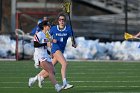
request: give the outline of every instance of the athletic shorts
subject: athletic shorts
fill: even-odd
[[[34,53],[34,61],[35,63],[34,64],[35,68],[39,68],[40,62],[47,61],[48,62],[52,62],[52,60],[50,56],[49,57],[47,53],[46,55],[44,54],[38,53]]]
[[[59,50],[63,53],[64,53],[64,49],[60,49],[59,47],[55,47],[53,48],[52,46],[51,53],[53,54],[58,50]]]

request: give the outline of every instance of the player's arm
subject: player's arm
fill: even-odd
[[[37,36],[41,36],[36,34],[34,36],[34,47],[36,48],[44,46],[47,46],[47,43],[39,43],[39,37]]]
[[[47,45],[50,49],[51,47],[51,42],[47,42]]]
[[[47,52],[50,56],[51,55],[51,51],[52,45],[51,47],[51,42],[47,42],[47,47],[48,45]]]
[[[73,35],[73,31],[69,25],[70,32],[69,33],[69,34],[71,38],[72,45],[75,49],[77,46],[77,45],[74,34]]]
[[[140,32],[138,33],[134,36],[136,38],[140,36]]]
[[[48,40],[52,43],[57,43],[57,40],[53,38],[55,37],[52,38],[54,29],[52,26],[52,29],[50,29],[49,33],[46,34],[46,37],[50,39]]]
[[[75,49],[77,47],[77,43],[76,42],[75,37],[71,36],[71,39],[72,45]]]
[[[49,38],[49,43],[57,43],[57,40],[52,38]]]

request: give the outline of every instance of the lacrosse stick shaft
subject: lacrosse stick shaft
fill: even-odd
[[[68,15],[70,27],[72,32],[72,40],[73,44],[76,44],[75,40],[75,36],[73,30],[71,19],[70,13],[70,9],[71,3],[70,2],[66,2],[64,5],[65,10]]]
[[[73,30],[72,24],[71,20],[70,13],[68,13],[69,20],[71,31],[72,29],[72,36],[73,44],[76,44],[75,40],[75,36]]]

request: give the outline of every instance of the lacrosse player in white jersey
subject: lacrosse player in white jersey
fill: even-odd
[[[50,80],[55,87],[56,91],[58,92],[62,90],[62,86],[58,84],[55,78],[54,71],[54,66],[53,66],[51,58],[47,52],[47,49],[50,44],[48,39],[46,37],[46,33],[49,29],[50,31],[50,23],[47,21],[43,21],[42,23],[42,27],[40,28],[43,30],[37,33],[36,34],[34,37],[34,45],[35,49],[34,56],[35,66],[36,68],[40,67],[48,73],[49,77]],[[35,79],[41,80],[41,77],[39,75],[35,78],[30,78],[29,81],[29,85],[28,83],[29,87],[30,87],[34,80]]]
[[[72,36],[72,32],[73,32],[70,27],[70,26],[66,24],[66,16],[64,14],[60,14],[59,16],[58,14],[58,25],[52,27],[50,31],[49,31],[50,33],[53,37],[51,52],[53,55],[53,59],[52,61],[53,65],[57,64],[58,62],[62,65],[61,72],[63,84],[63,89],[68,89],[73,87],[73,85],[69,84],[66,79],[66,74],[67,64],[68,64],[66,60],[63,55],[66,45],[68,37],[71,37]],[[39,75],[42,77],[40,78],[42,79],[38,80],[38,85],[41,89],[42,87],[42,83],[43,81],[48,75],[45,70],[42,70],[40,73],[34,77],[31,78],[35,78]],[[72,46],[76,48],[77,46],[78,45],[74,44],[74,42],[72,42]],[[30,84],[31,86],[36,82],[34,81],[33,80],[32,85]],[[37,82],[37,79],[33,79],[36,80]]]

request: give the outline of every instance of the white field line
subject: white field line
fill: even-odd
[[[102,72],[96,73],[98,72],[94,73],[96,72],[86,73],[82,72],[78,73],[71,73],[69,72],[68,74],[81,75],[85,75],[90,74],[95,75],[98,74],[96,75],[104,74],[102,75],[106,74],[104,75],[108,74],[106,75],[111,74],[131,74],[134,72],[132,70],[132,73],[130,71],[129,73],[127,72],[120,71],[122,72],[114,72],[116,73],[112,72]],[[58,74],[62,74],[60,73],[58,73]],[[57,74],[57,73],[56,73],[56,74]]]
[[[86,93],[140,93],[140,92],[83,92]]]
[[[0,58],[0,61],[16,61],[16,59],[7,59],[9,58],[5,59]]]
[[[95,77],[91,76],[86,77],[88,76],[83,76],[81,77],[66,77],[69,78],[84,78],[88,79],[89,78],[94,78],[92,79],[97,78],[121,78],[123,77],[121,76],[108,76],[104,77],[94,76]],[[1,79],[5,78],[7,79],[14,78],[23,78],[21,79],[25,78],[23,79],[29,79],[29,77],[0,77],[0,79],[3,78]],[[134,76],[128,75],[130,76],[124,76],[123,78],[140,78],[140,76]],[[58,78],[62,78],[60,77],[55,77]]]
[[[140,81],[71,81],[71,82],[84,83],[93,83],[97,82],[98,83],[103,83],[101,82],[106,83],[111,83],[109,82],[114,83],[114,82],[117,83],[127,83],[140,82]]]
[[[85,88],[91,88],[89,87],[94,88],[99,88],[97,87],[102,88],[140,88],[140,86],[76,86],[74,87]]]
[[[86,62],[84,61],[89,62],[105,62],[106,64],[106,62],[110,63],[115,62],[120,63],[124,62],[122,63],[134,63],[132,62],[137,63],[139,63],[140,61],[134,61],[122,60],[72,60],[68,59],[67,61],[74,62],[80,62],[78,63],[82,62]]]
[[[70,73],[70,72],[67,74],[71,75],[69,74],[76,75],[89,75],[87,74],[96,75],[110,75],[114,74],[112,75],[117,74],[115,75],[120,74],[126,74],[130,75],[134,73],[133,71],[129,72],[130,73],[122,71],[120,72],[114,72],[116,73],[112,72],[102,72],[96,73],[98,72],[94,73],[96,72],[86,73],[82,72],[78,73],[79,72],[75,73]],[[10,73],[6,72],[7,73],[0,73],[0,75],[13,74],[17,74],[15,72],[11,73],[10,71]],[[28,73],[22,73],[19,75],[24,74],[24,75]],[[60,74],[62,73],[57,73],[56,71],[56,74]]]
[[[114,64],[112,62],[87,62],[87,63],[86,62],[76,62],[75,66],[74,64],[70,64],[70,66],[73,66],[73,67],[87,67],[87,66],[90,66],[90,67],[110,67],[110,66],[114,66]],[[124,67],[124,66],[134,67],[134,66],[137,66],[138,64],[140,64],[140,61],[139,62],[126,62],[126,63],[123,63],[123,62],[116,62],[122,64],[122,66]],[[5,64],[1,64],[5,66],[6,65],[14,66],[19,64],[21,62],[18,63],[19,62],[15,63],[15,62],[13,62],[14,64],[11,64],[12,63],[12,61],[11,62],[8,62],[9,63],[5,62]],[[29,66],[29,64],[25,64],[28,63],[28,62],[25,61],[25,62],[22,62],[22,63],[25,63],[23,66],[23,67]],[[105,65],[105,63],[112,63],[112,64]],[[82,65],[82,63],[86,63],[85,65]],[[74,62],[68,62],[68,63],[74,63]],[[95,63],[99,63],[99,64],[95,64]],[[91,64],[95,64],[95,65],[91,65]],[[134,63],[133,65],[132,63]],[[135,64],[135,63],[137,63]],[[117,65],[115,64],[115,65]],[[0,61],[1,62],[1,61]],[[115,62],[114,63],[115,63]],[[78,64],[77,64],[78,63]],[[88,65],[87,65],[88,64]],[[33,65],[32,66],[33,66]]]
[[[86,93],[140,93],[140,92],[83,92]]]
[[[114,62],[115,64],[115,62],[120,63],[139,63],[140,61],[135,61],[121,60],[84,60],[76,59],[78,60],[74,59],[76,60],[67,59],[68,62],[77,62],[78,63],[87,61],[85,62],[96,62],[94,63],[99,62],[103,62],[108,63],[106,62],[110,63]],[[9,58],[6,59],[0,58],[0,61],[7,61],[5,62],[12,61],[16,61],[16,59],[7,59]],[[33,62],[32,59],[31,61]],[[25,61],[26,63],[26,60]]]
[[[78,83],[135,83],[140,82],[140,81],[132,80],[134,81],[108,81],[102,80],[104,81],[71,81],[69,82]],[[0,82],[0,84],[3,83],[3,84],[10,83],[29,83],[27,82]],[[49,82],[51,81],[46,81]],[[59,82],[60,82],[60,81],[59,80]]]
[[[93,64],[89,64],[93,62],[90,62],[87,66],[87,64],[81,64],[81,62],[78,63],[80,64],[69,64],[70,66],[75,67],[88,67],[86,66],[93,67],[104,67],[108,68],[112,66],[115,66],[117,64],[107,64],[109,65],[105,64],[100,64],[96,65],[96,63],[94,66],[94,62]],[[130,63],[126,64],[122,64],[121,68],[122,67],[126,67],[125,66],[131,67],[138,66],[136,65],[140,64],[140,62],[136,64],[128,64]],[[10,63],[0,64],[4,66],[5,66],[9,65],[7,66],[15,67],[13,66],[18,65],[18,63],[14,63],[13,65],[11,61]],[[27,62],[26,63],[25,61],[25,65],[23,61],[24,66],[23,64],[23,67],[30,67],[30,65],[28,64],[26,64]],[[32,65],[31,65],[31,66],[35,67]],[[103,63],[102,61],[101,63]],[[19,65],[21,65],[20,63]],[[69,63],[70,63],[70,62],[69,61]],[[98,63],[98,62],[97,61],[97,63]],[[121,63],[121,62],[120,61],[120,63]]]
[[[119,71],[121,70],[122,72],[124,70],[126,71],[129,70],[127,71],[131,70],[129,71],[138,70],[139,72],[140,68],[135,69],[137,68],[133,69],[135,68],[128,68],[124,69],[120,68],[117,68],[112,70]],[[111,70],[113,69],[107,69],[109,68],[105,69],[107,68],[95,68],[91,67],[93,68],[87,67],[89,68],[85,67],[86,70],[100,70],[98,71],[102,70],[100,71],[105,70],[113,71]],[[76,68],[77,67],[70,69],[70,68],[67,70],[77,70],[82,69],[82,71],[84,67],[78,67]],[[0,71],[6,71],[4,69],[8,68],[10,67],[6,67],[7,68],[3,68],[3,70]],[[27,68],[27,67],[25,67],[26,69],[24,70],[32,70]],[[34,68],[33,70],[35,70]],[[20,70],[19,69],[19,71],[20,71]]]
[[[76,86],[73,88],[140,88],[140,86]],[[0,87],[1,88],[28,88],[28,86],[26,87]],[[49,87],[42,87],[44,88],[48,88],[46,89],[50,88],[54,88],[52,87],[47,86]],[[39,88],[37,87],[31,87],[34,88]]]
[[[140,70],[140,68],[136,69],[132,68],[133,69],[128,68],[130,69],[124,69],[118,68],[120,69],[113,69],[113,70],[117,71],[120,70],[118,71],[122,70],[123,72],[123,70],[128,71],[126,70],[130,71],[129,70],[131,71],[136,70]],[[99,68],[94,68],[90,69],[86,68],[86,70],[100,70],[98,71],[102,70],[100,71],[105,70],[107,70],[112,71],[112,69],[107,69],[103,68],[105,69]],[[84,69],[82,68],[76,68],[76,70],[79,69]],[[73,69],[75,69],[74,67]]]

